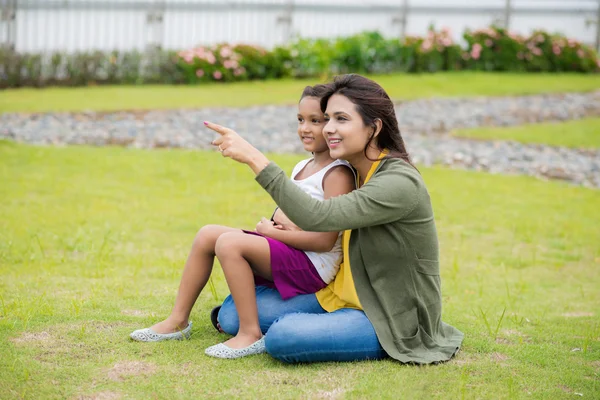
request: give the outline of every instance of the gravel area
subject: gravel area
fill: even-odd
[[[511,97],[429,99],[399,103],[396,108],[403,135],[413,159],[421,165],[443,164],[455,167],[501,173],[524,174],[553,179],[559,179],[590,187],[600,187],[600,151],[570,149],[538,145],[527,145],[511,142],[470,140],[454,138],[448,134],[452,129],[485,126],[508,126],[547,121],[563,121],[600,115],[600,91],[589,93],[576,93]],[[146,148],[178,147],[207,149],[213,136],[203,125],[203,120],[209,120],[235,129],[261,150],[282,153],[304,152],[296,134],[295,106],[262,106],[238,109],[220,108],[102,113],[0,114],[0,138],[40,145],[117,145]]]

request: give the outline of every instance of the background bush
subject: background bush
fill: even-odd
[[[372,74],[397,72],[426,73],[460,70],[529,72],[574,72],[589,73],[600,72],[600,62],[595,51],[590,47],[561,35],[537,31],[526,37],[497,27],[463,32],[463,46],[454,42],[448,29],[436,31],[432,26],[425,37],[409,36],[402,40],[384,38],[379,32],[364,32],[353,36],[333,39],[299,39],[286,46],[277,47],[271,50],[248,44],[233,45],[225,43],[212,46],[201,46],[176,52],[157,49],[150,49],[144,52],[135,51],[89,52],[41,54],[17,53],[11,50],[0,48],[0,88],[32,86],[37,87],[52,85],[71,86],[105,84],[197,84],[210,81],[225,82],[263,79],[321,77],[350,72]]]

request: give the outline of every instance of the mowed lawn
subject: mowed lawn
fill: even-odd
[[[600,118],[585,118],[587,119],[576,120],[565,122],[559,122],[532,124],[510,127],[486,127],[467,129],[459,129],[451,133],[455,136],[474,139],[506,141],[509,140],[529,144],[544,144],[552,146],[557,146],[582,149],[600,149]]]
[[[219,268],[214,273],[215,290],[203,293],[192,315],[194,326],[191,341],[147,344],[128,341],[130,331],[150,325],[169,314],[182,268],[195,232],[204,224],[216,223],[251,229],[260,217],[270,215],[274,206],[246,168],[211,152],[172,150],[147,151],[119,148],[44,148],[0,142],[0,377],[0,398],[107,398],[329,398],[524,398],[531,399],[597,397],[600,392],[600,247],[600,191],[529,178],[421,167],[431,194],[439,230],[442,253],[444,319],[466,333],[463,349],[453,361],[437,366],[406,366],[393,361],[285,365],[265,355],[230,361],[206,358],[204,348],[227,339],[211,327],[207,312],[229,293]],[[301,156],[279,155],[273,158],[289,172]]]
[[[194,86],[147,85],[143,86],[106,86],[77,88],[13,89],[0,91],[0,112],[103,111],[111,111],[141,109],[164,109],[214,107],[244,107],[275,104],[295,104],[305,86],[327,80],[315,78],[302,80],[257,81],[226,84],[213,83]],[[501,96],[546,93],[595,91],[600,89],[600,80],[597,74],[525,74],[477,72],[442,72],[433,74],[396,74],[372,76],[388,93],[395,100],[409,100],[419,98],[459,96]]]

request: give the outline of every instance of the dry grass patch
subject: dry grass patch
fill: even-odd
[[[495,362],[502,363],[510,358],[506,355],[501,353],[495,352],[490,355],[491,360]]]
[[[155,365],[150,363],[139,361],[126,361],[124,362],[120,362],[114,365],[108,372],[108,376],[110,380],[117,381],[122,381],[127,378],[133,376],[147,376],[151,375],[155,373],[157,369]]]
[[[341,388],[336,388],[330,391],[319,391],[316,396],[316,398],[321,399],[337,399],[342,397],[345,392],[345,390]]]
[[[566,313],[562,314],[563,317],[572,318],[586,317],[590,317],[594,316],[594,313],[590,312],[568,312],[570,313]]]
[[[104,392],[99,392],[94,394],[88,395],[82,395],[78,397],[77,396],[77,400],[117,400],[122,398],[122,395],[120,393],[111,391],[102,391]]]
[[[21,344],[36,342],[42,342],[47,341],[52,337],[49,333],[45,331],[40,332],[25,332],[18,337],[11,339],[12,343]]]
[[[144,317],[149,316],[149,313],[139,310],[130,309],[126,309],[121,311],[121,314],[129,316]]]

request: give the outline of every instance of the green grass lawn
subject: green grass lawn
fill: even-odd
[[[274,204],[253,180],[250,170],[210,152],[171,150],[146,151],[120,148],[44,148],[0,142],[0,372],[0,398],[213,398],[575,398],[577,392],[590,399],[600,394],[600,245],[599,191],[529,178],[422,167],[431,194],[439,230],[442,253],[444,319],[465,332],[464,347],[455,360],[439,366],[405,366],[393,361],[285,365],[265,355],[230,361],[207,358],[202,350],[227,338],[211,327],[207,312],[228,294],[221,270],[214,271],[216,293],[203,293],[191,317],[195,324],[191,341],[151,344],[130,342],[127,335],[133,330],[153,324],[170,312],[185,258],[195,232],[204,224],[214,223],[251,228],[260,217],[270,215]],[[299,160],[299,156],[274,156],[287,171]]]
[[[600,148],[600,118],[589,118],[585,119],[558,123],[546,123],[534,124],[511,127],[487,127],[468,129],[460,129],[453,132],[453,136],[476,139],[489,140],[500,140],[504,141],[509,140],[531,144],[544,144],[554,146],[560,146],[573,148],[596,149]]]
[[[319,79],[300,80],[263,81],[226,84],[207,84],[199,86],[122,86],[70,88],[24,89],[5,90],[0,92],[0,113],[7,112],[80,111],[84,110],[107,111],[139,109],[164,109],[231,106],[238,107],[271,104],[295,104],[303,88],[307,85],[318,83]],[[391,97],[398,100],[446,96],[491,96],[518,95],[553,92],[570,92],[600,90],[600,80],[597,75],[569,74],[522,74],[500,73],[455,72],[417,75],[407,74],[398,74],[372,77],[386,89]]]

